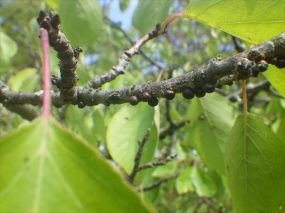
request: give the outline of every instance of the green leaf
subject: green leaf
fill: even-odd
[[[35,68],[23,68],[25,69],[21,70],[15,74],[10,77],[8,83],[13,91],[25,91],[30,92],[34,91],[36,85],[39,84],[39,77]]]
[[[105,141],[106,128],[103,113],[99,106],[93,107],[93,111],[88,110],[80,109],[76,106],[69,105],[65,113],[65,125],[82,138],[95,146],[101,145],[100,144],[100,143]]]
[[[176,189],[179,194],[184,194],[188,192],[190,192],[194,190],[194,188],[191,181],[191,173],[192,169],[191,167],[187,167],[180,175],[177,179],[176,182]]]
[[[280,107],[278,111],[279,111],[279,117],[278,115],[279,120],[279,124],[276,134],[285,144],[285,130],[284,132],[285,126],[285,101],[282,99],[278,99],[280,102]]]
[[[130,1],[131,0],[120,0],[119,5],[121,11],[123,12],[129,7]]]
[[[187,154],[183,149],[180,143],[176,143],[175,146],[175,152],[177,156],[177,160],[182,161],[188,158],[188,155]],[[187,151],[189,150],[187,149],[186,149]],[[187,143],[188,145],[188,142]]]
[[[285,69],[278,69],[274,66],[270,65],[268,70],[262,74],[270,81],[270,82],[275,89],[284,97],[285,97],[285,88],[284,84],[285,80]]]
[[[191,179],[194,186],[196,190],[196,193],[200,196],[214,196],[217,191],[217,189],[214,180],[213,181],[210,175],[207,171],[200,168],[194,167],[192,170],[191,175]]]
[[[167,17],[168,11],[170,7],[172,4],[172,0],[154,0],[156,1],[150,0],[142,0],[144,1],[139,1],[137,6],[132,20],[133,26],[137,28],[140,32],[140,33],[144,34],[150,31],[155,28],[156,24],[161,23]]]
[[[258,43],[269,39],[285,31],[285,14],[284,10],[285,6],[285,1],[276,0],[272,1],[266,0],[256,0],[252,1],[248,0],[191,0],[185,12],[189,17],[197,20],[224,31],[251,43]]]
[[[7,35],[3,32],[0,31],[0,62],[3,63],[8,63],[11,58],[17,53],[17,44]]]
[[[93,113],[92,115],[93,125],[92,132],[94,137],[95,135],[95,139],[97,143],[100,142],[105,142],[106,134],[106,127],[104,117],[104,113],[102,109],[100,109],[100,106],[96,106],[94,107],[93,108]]]
[[[269,213],[284,212],[285,208],[285,171],[284,167],[285,163],[285,143],[279,140],[272,132],[269,127],[265,125],[261,119],[252,115],[245,116],[239,116],[230,134],[226,154],[227,174],[229,186],[232,196],[233,203],[236,213],[255,213],[264,212]]]
[[[160,166],[154,169],[154,171],[152,173],[152,177],[160,178],[168,176],[172,176],[175,175],[176,170],[177,166],[177,161],[171,161],[173,162],[168,162],[167,164]]]
[[[28,125],[8,135],[0,140],[0,160],[1,164],[0,181],[0,212],[88,212],[149,212],[153,211],[143,203],[139,196],[135,194],[111,166],[99,156],[96,150],[64,129],[52,119],[39,118]]]
[[[272,98],[266,108],[265,115],[267,119],[267,123],[269,123],[270,127],[275,134],[282,140],[285,142],[285,130],[284,132],[285,126],[285,106],[282,105],[285,104],[285,102],[284,100],[277,97],[272,97]]]
[[[102,15],[100,6],[99,1],[87,0],[81,1],[83,0],[60,0],[59,7],[59,12],[62,22],[62,27],[64,32],[73,45],[89,46],[100,39],[103,29],[104,24],[102,20]]]
[[[144,148],[144,153],[142,161],[143,162],[151,160],[156,146],[157,138],[157,132],[156,127],[154,123],[154,109],[145,104],[140,104],[134,107],[127,105],[123,106],[112,118],[109,122],[107,129],[107,137],[106,135],[107,145],[108,149],[113,159],[129,174],[132,170],[134,165],[134,161],[138,148],[138,142],[142,140],[142,139],[146,133],[148,128],[151,128],[151,135]],[[155,136],[151,136],[154,134]]]
[[[68,128],[69,128],[79,136],[83,139],[94,145],[96,144],[96,135],[93,135],[93,126],[92,122],[90,125],[90,117],[92,116],[90,112],[88,113],[83,109],[79,109],[77,106],[69,105],[65,113],[65,123]]]
[[[57,9],[59,4],[59,0],[45,0],[45,2],[48,6],[49,7],[54,10],[56,10]]]
[[[224,152],[226,141],[228,135],[230,130],[234,123],[234,116],[232,108],[229,103],[225,98],[220,95],[214,93],[208,95],[203,98],[193,100],[188,111],[188,118],[191,122],[191,128],[189,131],[189,140],[191,141],[201,157],[210,169],[214,169],[221,173],[224,173]]]
[[[268,40],[277,35],[285,31],[285,14],[284,10],[285,6],[285,1],[280,1],[256,0],[252,1],[246,0],[192,0],[186,10],[186,14],[190,17],[199,21],[206,23],[206,24],[224,31],[251,43],[259,43]],[[270,70],[264,74],[279,93],[285,97],[285,88],[284,90],[285,74],[283,69],[283,71],[271,66]]]
[[[277,130],[276,134],[285,144],[285,133],[284,128],[285,130],[285,111],[284,109],[281,115],[279,126]]]

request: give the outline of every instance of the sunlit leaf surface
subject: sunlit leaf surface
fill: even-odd
[[[92,212],[96,212],[100,213],[105,212],[149,212],[151,211],[129,187],[106,161],[99,157],[97,151],[75,137],[64,129],[52,119],[39,118],[30,124],[1,139],[0,144],[0,212]]]
[[[144,0],[142,1],[138,1],[138,4],[134,13],[134,15],[132,21],[134,26],[143,34],[148,33],[148,31],[150,31],[155,28],[156,24],[161,23],[167,17],[168,11],[173,1],[169,0]]]
[[[185,11],[188,16],[204,23],[247,41],[256,44],[268,40],[280,34],[285,31],[285,0],[191,0]],[[279,71],[273,67],[265,73],[265,75],[271,83],[277,90],[280,94],[285,95],[284,86],[281,82],[285,82],[285,78],[284,71]]]
[[[191,0],[188,7],[186,9],[186,14],[190,17],[222,30],[238,37],[251,43],[258,43],[269,39],[285,31],[285,14],[284,10],[285,6],[285,1],[281,0],[253,0],[255,1],[247,0]]]
[[[102,34],[104,25],[102,19],[102,15],[100,6],[99,1],[87,0],[81,1],[83,0],[60,0],[58,11],[62,21],[62,27],[64,32],[68,37],[73,45],[76,46],[80,45],[85,46],[89,46],[96,41],[100,39]]]
[[[226,99],[220,95],[214,93],[208,95],[203,98],[197,99],[199,98],[194,99],[188,110],[188,119],[190,120],[189,139],[198,152],[201,157],[208,166],[209,168],[214,169],[221,173],[224,173],[224,151],[225,147],[226,139],[230,130],[233,125],[234,121],[234,115],[231,107]]]
[[[232,196],[234,208],[236,213],[253,213],[264,212],[268,213],[283,212],[285,211],[285,171],[284,167],[285,163],[285,143],[279,140],[277,136],[273,134],[269,127],[264,124],[262,120],[252,115],[248,115],[247,117],[241,116],[237,119],[235,125],[230,134],[227,149],[226,164],[229,186]]]
[[[146,133],[148,128],[151,128],[151,135],[144,148],[144,158],[150,160],[154,152],[157,140],[157,131],[156,127],[154,123],[154,109],[145,104],[140,104],[134,107],[126,105],[119,110],[113,117],[109,123],[106,136],[108,149],[112,157],[125,171],[129,173],[132,169],[134,165],[134,161],[138,148],[138,142],[142,140],[142,139]]]

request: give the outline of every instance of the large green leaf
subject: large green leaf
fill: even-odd
[[[154,122],[154,109],[145,104],[140,104],[134,107],[132,106],[126,105],[119,110],[112,118],[109,122],[107,129],[107,137],[106,135],[107,145],[108,149],[112,157],[125,171],[129,173],[133,169],[135,156],[137,152],[138,148],[138,142],[142,140],[142,139],[146,133],[148,128],[151,128],[151,135],[144,148],[143,162],[151,160],[155,150],[156,144],[158,138],[156,126]]]
[[[284,132],[285,126],[285,101],[282,99],[280,99],[280,106],[279,123],[278,128],[276,134],[284,143],[285,141],[285,130]]]
[[[7,35],[3,32],[0,31],[0,63],[5,63],[9,62],[10,59],[16,54],[17,50],[17,44]]]
[[[135,11],[134,14],[132,21],[134,26],[143,34],[144,34],[150,31],[155,28],[156,24],[161,23],[167,17],[168,11],[172,3],[172,0],[142,0],[144,1],[139,1]]]
[[[285,166],[285,143],[279,140],[277,136],[273,134],[269,127],[264,124],[262,120],[252,115],[245,116],[240,116],[237,120],[230,134],[226,154],[226,163],[229,186],[232,196],[234,208],[236,213],[256,213],[263,212],[270,213],[285,212]]]
[[[191,0],[185,12],[190,17],[214,27],[222,30],[238,37],[251,43],[258,43],[269,39],[285,31],[285,14],[284,10],[285,6],[285,1],[281,0]]]
[[[151,211],[129,187],[107,162],[99,156],[96,150],[73,135],[64,129],[52,119],[39,118],[30,124],[1,139],[0,144],[0,212],[58,212],[100,212],[147,212]]]
[[[283,111],[280,117],[281,117],[279,123],[280,121],[276,134],[279,138],[285,142],[285,130],[284,132],[285,128],[285,110],[283,110]]]
[[[62,21],[62,27],[64,32],[73,45],[90,46],[94,42],[99,40],[104,26],[102,19],[102,15],[100,6],[99,1],[87,0],[81,1],[83,0],[60,0],[59,6],[58,10]]]
[[[270,64],[268,71],[264,72],[263,74],[270,82],[275,89],[284,97],[285,97],[285,69],[278,69],[275,67],[271,65]]]
[[[224,173],[224,151],[225,147],[226,139],[230,130],[234,123],[234,116],[233,111],[227,100],[223,97],[215,93],[207,95],[203,98],[193,100],[188,111],[188,118],[190,121],[191,127],[189,130],[189,138],[193,145],[197,150],[203,161],[207,164],[209,168],[214,169],[220,172],[220,173]]]
[[[257,43],[265,41],[285,31],[285,14],[284,10],[285,6],[285,1],[281,0],[208,0],[191,0],[185,12],[190,17],[199,21],[206,23],[206,24],[224,31],[251,43]],[[271,83],[277,90],[280,94],[285,95],[284,86],[285,78],[284,72],[279,71],[275,68],[270,68],[270,70],[264,75],[269,79]]]

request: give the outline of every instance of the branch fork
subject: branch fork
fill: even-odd
[[[223,60],[219,58],[212,59],[206,64],[179,76],[169,79],[157,82],[152,82],[140,85],[135,85],[118,89],[105,90],[101,90],[102,85],[113,80],[119,75],[123,74],[132,57],[141,52],[140,48],[146,43],[164,33],[166,28],[170,22],[163,22],[162,25],[157,25],[153,31],[147,34],[133,44],[131,48],[123,53],[118,62],[110,71],[101,76],[97,76],[81,87],[76,87],[76,83],[78,79],[76,72],[77,63],[81,48],[73,48],[64,34],[60,29],[60,19],[58,15],[41,11],[37,20],[41,28],[47,29],[49,39],[49,43],[58,53],[60,73],[60,77],[52,76],[52,83],[58,88],[59,92],[55,91],[51,91],[52,103],[54,106],[59,107],[70,103],[81,107],[102,104],[106,105],[128,103],[135,105],[141,102],[146,102],[151,106],[156,106],[159,102],[159,98],[173,99],[176,93],[182,93],[183,97],[190,100],[194,97],[202,97],[207,93],[211,93],[218,87],[225,85],[230,85],[235,81],[241,79],[247,79],[251,77],[255,77],[260,73],[268,69],[268,64],[272,64],[280,68],[285,68],[285,33],[243,52],[230,57]],[[41,105],[43,96],[41,91],[33,93],[15,92],[12,91],[1,81],[0,94],[0,102],[7,105],[21,105],[25,104],[36,105]]]

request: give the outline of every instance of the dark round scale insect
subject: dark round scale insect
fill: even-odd
[[[194,96],[194,92],[189,88],[187,87],[183,89],[182,94],[185,99],[192,99]]]
[[[135,96],[131,96],[129,99],[129,103],[134,106],[135,105],[139,104],[138,103],[138,98]]]
[[[149,92],[143,92],[141,98],[141,100],[145,101],[149,101],[151,98],[151,96]]]
[[[174,99],[175,95],[175,92],[172,90],[166,90],[165,93],[165,95],[164,95],[166,99],[170,100]]]
[[[215,85],[210,84],[206,84],[204,87],[205,92],[210,93],[214,92],[215,90]]]
[[[154,97],[152,97],[148,100],[148,104],[153,107],[158,105],[159,102],[158,98]]]
[[[200,97],[204,97],[206,93],[207,92],[203,89],[201,88],[197,88],[194,90],[195,96],[196,96],[200,98]]]
[[[85,104],[81,101],[79,102],[78,103],[78,107],[80,108],[84,108],[85,106]]]

